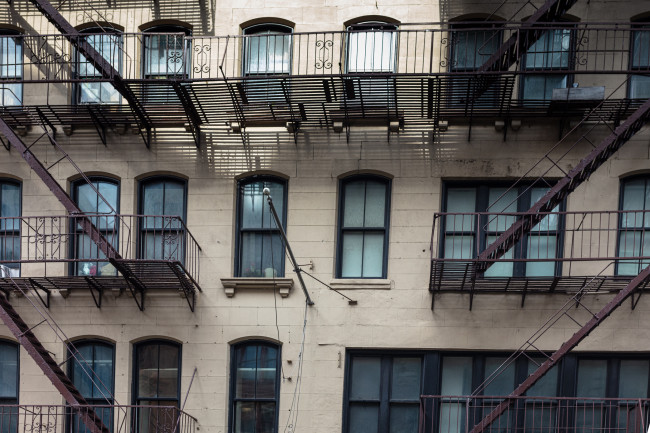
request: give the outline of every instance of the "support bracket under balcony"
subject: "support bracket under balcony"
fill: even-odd
[[[100,121],[97,115],[93,109],[93,105],[87,105],[87,110],[90,118],[98,134],[98,135],[104,146],[108,145],[107,144],[106,130],[105,123]]]
[[[200,129],[202,122],[201,118],[188,91],[186,86],[182,86],[178,81],[173,81],[172,86],[184,109],[189,123],[189,129],[192,134],[196,147],[200,149],[201,141],[201,131]]]
[[[97,308],[101,308],[104,289],[91,278],[85,276],[85,279],[88,285],[94,302]],[[97,295],[94,293],[97,292]]]
[[[35,293],[45,308],[50,309],[50,304],[51,290],[45,287],[37,281],[36,282],[33,278],[29,278],[29,282]],[[45,293],[45,300],[40,292],[41,291]]]

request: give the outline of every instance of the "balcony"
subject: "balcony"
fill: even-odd
[[[52,216],[0,217],[0,262],[3,272],[0,276],[0,289],[7,293],[17,290],[16,283],[22,290],[33,290],[49,308],[50,290],[58,290],[65,294],[74,289],[89,289],[97,306],[101,306],[102,295],[108,290],[124,291],[129,290],[140,308],[144,309],[144,293],[149,290],[182,291],[193,312],[195,304],[196,290],[201,291],[199,284],[199,255],[202,249],[179,216],[127,215],[89,215],[85,216]],[[87,217],[102,234],[104,241],[112,245],[120,257],[107,259],[94,242],[83,232],[81,224]]]
[[[282,126],[323,128],[362,123],[394,124],[432,129],[442,120],[475,118],[582,117],[590,112],[593,119],[617,122],[631,113],[647,96],[636,91],[634,79],[650,72],[650,56],[641,40],[650,31],[636,28],[627,23],[548,23],[526,28],[517,23],[493,23],[487,28],[475,23],[402,24],[398,30],[362,30],[281,34],[188,37],[183,34],[144,33],[113,35],[109,41],[90,43],[116,68],[143,105],[154,128],[193,126],[216,130],[252,126]],[[66,36],[60,35],[0,36],[0,44],[10,49],[2,56],[2,91],[13,104],[5,104],[0,113],[12,126],[26,126],[38,122],[54,125],[109,127],[120,130],[137,123],[133,113],[118,94],[108,98],[98,93],[111,93],[110,77],[103,77],[77,55]],[[511,67],[485,67],[502,43],[512,37],[532,46]],[[43,88],[50,83],[63,83],[71,88],[47,101],[31,101],[21,95],[44,94],[36,90],[24,91],[29,86]],[[70,105],[69,94],[80,95],[80,87],[90,92]],[[147,49],[148,37],[159,39],[156,52]],[[630,74],[633,78],[627,88],[623,84]]]
[[[557,397],[549,396],[502,397],[496,396],[457,397],[447,396],[422,396],[420,402],[419,433],[469,433],[500,402],[507,398],[512,401],[510,407],[490,425],[482,430],[486,433],[642,433],[647,432],[650,403],[650,399],[629,398],[629,399]]]
[[[81,420],[80,414],[87,413],[92,410],[104,423],[112,433],[135,433],[139,432],[160,433],[168,432],[185,433],[194,433],[197,429],[197,419],[173,406],[149,406],[105,405],[77,406],[74,411],[71,406],[59,405],[0,405],[0,424],[2,431],[10,433],[26,433],[47,431],[49,433],[63,433],[83,431],[89,431]]]
[[[592,212],[555,212],[542,214],[546,217],[528,233],[522,236],[521,241],[483,272],[477,258],[482,250],[513,224],[515,220],[533,218],[527,213],[435,213],[431,246],[432,258],[430,288],[431,292],[492,293],[518,293],[522,295],[522,306],[527,293],[575,293],[587,284],[589,291],[615,292],[624,287],[650,262],[650,248],[644,247],[646,221],[650,221],[650,211],[596,211]]]

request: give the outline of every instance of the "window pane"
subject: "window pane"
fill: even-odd
[[[551,403],[541,403],[538,401],[534,401],[536,402],[527,404],[525,415],[525,433],[544,433],[556,431],[558,413],[557,408]]]
[[[504,369],[499,370],[500,374],[494,378],[485,388],[484,395],[491,396],[504,396],[509,394],[514,389],[515,381],[515,364],[513,362]],[[506,358],[498,357],[486,357],[485,362],[485,379],[487,380],[493,372],[495,372],[506,360]]]
[[[642,210],[646,209],[646,183],[645,179],[635,179],[624,183],[623,192],[623,197],[622,210],[626,211],[631,210]],[[644,226],[644,214],[641,212],[623,212],[622,217],[621,226],[625,228],[639,228]]]
[[[364,217],[365,189],[366,183],[363,181],[356,181],[354,182],[346,183],[344,193],[345,196],[344,203],[343,227],[364,227]]]
[[[646,99],[650,97],[650,76],[646,75],[631,75],[629,81],[629,88],[630,98]]]
[[[471,394],[472,380],[472,357],[443,357],[441,393],[444,396],[459,396]]]
[[[236,348],[236,368],[235,395],[236,398],[255,398],[256,368],[257,370],[257,346],[249,345],[244,345]]]
[[[529,235],[528,240],[528,252],[527,257],[530,259],[555,258],[556,256],[557,240],[555,236],[539,236]],[[526,262],[526,275],[535,277],[550,276],[555,275],[555,267],[556,265],[554,261],[548,261],[546,262]]]
[[[93,398],[103,398],[110,397],[113,392],[113,348],[105,345],[95,345],[94,368],[94,372],[96,376],[95,380],[97,384],[94,388],[93,393]]]
[[[360,433],[377,433],[378,429],[379,409],[378,405],[372,404],[366,404],[362,405],[356,404],[351,404],[349,411],[349,432]]]
[[[529,396],[536,396],[540,397],[553,396],[557,396],[558,370],[558,366],[555,365],[532,387],[525,393]],[[528,375],[532,374],[545,360],[542,358],[533,358],[535,362],[528,360]]]
[[[517,212],[517,192],[515,189],[499,188],[489,188],[489,201],[488,212],[493,213],[513,213]],[[502,232],[509,228],[514,223],[517,218],[513,215],[488,215],[488,232]]]
[[[363,278],[381,278],[383,275],[384,241],[384,233],[364,233],[363,258]]]
[[[381,360],[377,357],[352,357],[351,373],[350,400],[378,400],[380,395],[380,374]]]
[[[178,216],[182,218],[184,217],[184,207],[185,185],[177,182],[167,181],[165,184],[165,191],[163,215]]]
[[[512,260],[513,258],[514,249],[512,248],[502,256],[502,260],[500,260],[491,265],[484,273],[485,277],[509,277],[513,276],[514,266],[514,261],[507,261],[508,259]],[[491,245],[497,238],[497,236],[486,236],[486,245]]]
[[[93,349],[92,345],[84,345],[77,348],[79,355],[74,361],[73,370],[73,382],[79,391],[85,398],[93,398],[93,389],[91,376],[93,371]]]
[[[586,360],[584,359],[579,361],[578,366],[577,397],[606,397],[607,361],[605,360]]]
[[[281,73],[286,74],[290,73],[291,36],[286,34],[275,34],[270,31],[265,31],[255,34],[245,37],[245,50],[246,54],[245,65],[245,73],[250,74],[276,74]]]
[[[246,232],[242,234],[241,249],[241,262],[240,275],[243,277],[264,277],[269,278],[284,276],[284,269],[282,268],[284,249],[283,243],[280,235],[276,233],[264,233]]]
[[[552,99],[553,90],[555,89],[567,87],[567,75],[527,75],[522,77],[523,81],[523,99],[528,100],[542,100],[547,101]]]
[[[263,181],[245,184],[240,187],[240,192],[241,208],[242,212],[241,221],[242,228],[276,228],[276,224],[273,218],[266,198],[263,194],[263,188],[269,188],[274,205],[280,221],[283,221],[284,215],[284,185],[275,182]]]
[[[532,232],[539,231],[552,231],[557,230],[558,226],[558,215],[549,215],[542,220],[539,224],[532,228]],[[539,200],[548,192],[548,188],[542,188],[536,187],[530,189],[531,198],[529,206],[533,207],[532,206]],[[552,210],[553,213],[557,213],[560,209],[559,205]]]
[[[178,381],[179,373],[178,369],[179,361],[179,348],[175,346],[160,344],[159,360],[158,381],[158,397],[167,397],[176,398],[178,394]]]
[[[447,192],[447,201],[446,212],[451,213],[471,213],[475,212],[476,202],[476,188],[449,188]],[[445,229],[447,232],[474,231],[475,229],[473,216],[449,215],[446,219],[446,224]]]
[[[456,70],[467,70],[476,69],[483,65],[496,50],[500,44],[501,40],[500,32],[496,30],[489,30],[461,30],[454,33],[453,62],[452,67]]]
[[[11,344],[4,343],[0,345],[0,397],[13,399],[18,397],[17,383],[18,369],[18,347]]]
[[[647,69],[650,65],[650,31],[645,30],[633,31],[632,52],[632,68],[643,68]]]
[[[257,377],[256,398],[274,398],[275,396],[277,365],[278,361],[277,356],[277,351],[275,348],[267,346],[258,346]]]
[[[374,181],[366,181],[366,188],[365,213],[365,220],[364,227],[385,227],[386,196],[386,184]]]
[[[393,358],[393,364],[391,384],[391,400],[418,400],[420,396],[421,380],[421,366],[422,362],[421,358]]]
[[[466,408],[464,403],[441,403],[440,414],[440,426],[439,433],[464,433],[466,430]]]
[[[164,214],[163,206],[164,184],[162,181],[153,181],[148,183],[144,186],[143,209],[143,214],[148,215],[160,215]]]
[[[348,47],[348,72],[391,72],[394,70],[395,58],[396,32],[384,30],[385,31],[368,31],[352,30],[348,35],[349,40]]]
[[[163,77],[171,75],[178,75],[183,73],[183,66],[184,62],[183,53],[183,47],[185,40],[183,35],[160,34],[158,35],[149,35],[145,37],[145,74],[151,78]]]
[[[2,191],[0,191],[0,196],[2,199],[0,205],[0,217],[16,217],[20,216],[20,186],[18,185],[3,183],[1,185]]]
[[[470,259],[475,256],[473,247],[474,241],[474,236],[457,236],[445,235],[445,241],[444,254],[445,258],[464,259]]]
[[[19,236],[5,235],[4,233],[0,233],[0,261],[4,260],[7,261],[13,261],[18,262],[20,259],[20,243],[21,241]],[[12,267],[13,266],[7,263],[6,266]],[[13,274],[13,271],[11,276],[19,276]]]
[[[137,347],[138,382],[137,395],[139,398],[148,397],[157,397],[158,367],[158,354],[159,345],[155,344],[149,344]]]
[[[341,274],[342,278],[359,277],[362,275],[362,265],[363,243],[364,236],[362,232],[345,232],[343,235]]]
[[[620,366],[619,387],[618,398],[647,398],[648,394],[648,388],[649,370],[650,362],[647,360],[621,360]]]
[[[619,234],[619,249],[618,253],[619,257],[639,257],[641,250],[642,231],[624,231]],[[640,260],[620,260],[618,263],[618,275],[635,275],[639,273]]]
[[[418,433],[419,406],[415,405],[391,405],[390,410],[390,418],[389,433]]]
[[[235,402],[234,427],[234,431],[238,433],[248,433],[255,432],[255,402]]]

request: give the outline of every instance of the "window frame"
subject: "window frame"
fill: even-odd
[[[274,433],[278,432],[279,413],[280,401],[280,393],[282,374],[282,344],[260,339],[247,339],[230,345],[230,360],[229,383],[228,410],[228,432],[233,433],[234,426],[235,406],[236,402],[242,400],[235,397],[236,389],[237,373],[236,353],[238,348],[248,346],[265,346],[274,348],[277,352],[276,374],[274,394],[275,410]],[[255,402],[262,401],[272,401],[267,398],[247,398],[243,400]]]
[[[146,234],[148,229],[145,227],[144,208],[144,202],[146,186],[151,183],[163,181],[164,182],[170,181],[183,185],[183,215],[177,215],[181,218],[182,223],[178,230],[181,233],[185,233],[185,227],[187,216],[188,190],[188,180],[184,178],[174,175],[154,175],[138,179],[138,198],[137,207],[139,216],[137,224],[138,232],[136,243],[137,258],[145,260],[146,254],[146,242],[143,242],[143,235]],[[181,240],[181,248],[179,261],[184,265],[185,252],[186,246],[184,240]],[[164,215],[167,216],[178,216],[176,215]],[[164,205],[164,194],[163,196],[163,207]],[[155,232],[155,228],[152,230]]]
[[[243,233],[250,232],[263,234],[268,232],[271,236],[274,234],[280,234],[280,229],[276,228],[242,229],[243,211],[242,188],[247,185],[260,182],[273,182],[283,185],[283,196],[282,223],[285,234],[288,230],[287,225],[288,201],[288,192],[289,184],[288,179],[272,175],[252,175],[237,180],[236,187],[236,206],[235,229],[236,234],[235,241],[235,250],[234,273],[234,277],[242,277],[242,253]],[[285,254],[283,253],[281,259],[281,263],[279,268],[281,272],[277,275],[277,279],[285,277]],[[284,241],[281,239],[283,251],[285,251]],[[276,221],[272,218],[274,225]],[[267,200],[263,199],[264,203]]]
[[[121,189],[121,183],[119,179],[105,175],[87,176],[89,182],[100,182],[112,184],[117,187],[116,216],[120,215]],[[69,257],[74,260],[78,260],[75,254],[77,247],[77,237],[84,234],[75,228],[75,219],[71,218],[69,229],[73,240],[69,246]],[[80,178],[71,182],[71,197],[77,206],[79,206],[78,201],[79,200],[78,191],[79,186],[88,184],[85,178]],[[68,267],[68,275],[78,276],[82,275],[77,272],[77,264],[82,262],[71,261]],[[115,235],[115,243],[114,247],[119,248],[119,235],[120,227],[116,217],[116,226],[114,231]],[[96,228],[105,236],[114,232],[109,230],[102,230],[98,227]],[[100,263],[98,259],[95,263]],[[99,202],[99,195],[97,199]]]
[[[368,74],[382,74],[387,75],[396,73],[398,69],[399,53],[399,23],[375,20],[366,20],[347,24],[345,31],[346,35],[345,48],[345,74],[357,74],[361,75]],[[365,66],[360,70],[351,70],[351,51],[350,47],[351,41],[351,35],[363,33],[385,33],[389,32],[393,33],[392,61],[390,65],[390,70],[376,69],[374,66],[366,70]],[[367,38],[365,47],[364,45],[364,51],[367,46]],[[380,62],[380,67],[383,62],[383,58]],[[366,58],[365,53],[363,58]]]
[[[465,181],[443,181],[442,202],[441,211],[446,214],[448,207],[448,189],[453,188],[475,188],[476,194],[473,213],[488,212],[489,200],[489,188],[509,188],[513,182],[508,182],[472,180]],[[561,214],[558,220],[555,256],[547,261],[554,261],[554,275],[543,276],[540,278],[549,278],[562,275],[563,262],[559,259],[563,258],[565,234],[565,219]],[[543,187],[545,183],[528,182],[522,184],[518,187],[517,212],[525,212],[530,208],[531,192],[532,188]],[[479,251],[477,245],[481,245],[480,251],[484,251],[489,244],[487,239],[491,232],[481,228],[485,225],[481,221],[478,225],[478,232],[472,231],[473,238],[472,245],[472,257],[468,261],[476,258],[474,252]],[[543,263],[544,259],[533,262],[518,261],[512,260],[513,266],[512,276],[486,276],[481,272],[480,278],[528,278],[526,268],[527,263]],[[531,235],[527,233],[522,240],[512,249],[514,257],[528,258],[528,241]],[[448,233],[446,229],[446,218],[442,218],[438,248],[438,257],[445,258],[445,240]],[[564,212],[567,201],[563,201],[559,206],[558,212]],[[540,231],[534,233],[542,237],[546,233],[553,233],[553,230]],[[465,231],[449,233],[453,235],[459,233],[471,233]],[[497,237],[504,232],[497,231]],[[473,222],[475,228],[477,223]]]
[[[242,29],[243,41],[241,49],[241,64],[242,76],[250,77],[261,76],[276,76],[291,75],[293,63],[293,49],[294,42],[293,38],[294,28],[288,25],[272,22],[265,22],[263,23],[253,24],[249,25]],[[267,36],[274,36],[274,43],[279,34],[283,37],[289,36],[289,57],[287,62],[288,66],[288,72],[282,71],[269,71],[268,66],[266,71],[249,72],[249,67],[248,50],[253,51],[248,48],[250,36],[258,35],[258,32],[267,30],[270,32]],[[258,36],[261,38],[264,36]]]
[[[373,174],[361,174],[342,177],[339,181],[338,196],[337,225],[336,268],[336,278],[349,279],[386,279],[388,272],[388,258],[389,240],[391,223],[390,219],[391,207],[392,185],[392,179],[385,176]],[[344,206],[345,202],[345,189],[348,184],[358,181],[377,181],[383,183],[386,188],[384,207],[384,224],[383,228],[375,227],[368,228],[362,227],[343,227],[345,210]],[[384,235],[384,248],[382,262],[382,276],[365,277],[361,276],[357,277],[342,277],[343,253],[343,237],[345,231],[368,232],[382,232]]]
[[[77,48],[73,48],[74,52],[73,76],[80,81],[73,83],[72,92],[72,100],[75,105],[101,104],[106,105],[122,105],[122,96],[109,81],[98,81],[102,84],[108,84],[113,88],[113,92],[117,95],[118,102],[106,102],[100,99],[99,101],[81,101],[83,80],[90,77],[101,77],[89,62],[82,60],[83,57]],[[93,26],[79,31],[81,37],[87,40],[87,36],[104,37],[116,37],[117,41],[117,65],[111,63],[111,66],[120,74],[122,74],[124,44],[123,31],[113,27],[104,28]],[[92,69],[96,73],[83,75],[80,72],[81,68],[81,64],[87,64],[86,68]],[[89,43],[101,56],[102,52],[93,44]]]
[[[637,180],[645,180],[644,192],[650,192],[650,174],[646,173],[623,177],[619,180],[619,189],[618,208],[621,212],[618,217],[617,226],[616,251],[616,255],[620,257],[621,249],[621,233],[626,232],[636,232],[641,233],[640,248],[643,249],[643,236],[650,235],[650,227],[640,226],[642,227],[623,227],[624,211],[623,207],[624,201],[625,185],[629,182]],[[642,267],[642,259],[636,259],[632,258],[628,259],[615,260],[614,275],[632,276],[637,274],[620,274],[620,265],[622,261],[629,263],[636,262],[638,268],[637,275],[646,267]],[[648,209],[645,210],[647,215],[650,215],[650,203],[648,203]],[[646,195],[644,193],[644,208],[645,206]],[[644,209],[638,209],[638,211],[643,212]],[[629,211],[636,211],[637,209],[632,209]]]
[[[0,36],[13,37],[16,42],[15,46],[19,48],[20,56],[16,56],[16,65],[7,65],[8,69],[11,68],[16,70],[14,71],[20,73],[16,75],[11,75],[9,74],[5,77],[1,72],[1,64],[0,67],[0,78],[13,80],[7,84],[14,84],[19,87],[20,91],[18,96],[15,92],[13,96],[17,99],[18,104],[5,104],[5,90],[0,91],[0,101],[3,106],[19,106],[23,105],[24,89],[23,81],[24,73],[24,33],[16,29],[6,28],[0,28]],[[0,61],[4,60],[4,54],[0,49]],[[0,44],[0,47],[4,47],[4,44]],[[9,56],[7,56],[8,61]]]
[[[650,17],[645,17],[631,22],[631,30],[628,55],[628,70],[632,71],[637,70],[633,63],[635,54],[634,45],[635,34],[640,31],[647,31],[650,35]],[[640,77],[646,77],[650,82],[650,50],[648,53],[648,60],[649,66],[647,67],[648,71],[646,74],[641,73],[639,74],[630,73],[627,77],[628,81],[626,88],[626,97],[629,99],[649,99],[645,97],[636,97],[632,95],[632,81],[635,76]]]
[[[93,349],[93,354],[95,353],[95,346],[98,345],[111,348],[112,356],[112,372],[111,395],[110,402],[105,399],[83,398],[91,405],[96,405],[101,406],[114,404],[115,386],[115,375],[116,345],[112,342],[97,338],[90,338],[71,341],[66,346],[66,351],[68,358],[73,357],[71,347],[77,348],[83,345],[92,345]],[[75,431],[73,420],[74,414],[71,413],[66,416],[65,423],[65,431],[69,433],[74,433]],[[74,358],[69,362],[68,362],[66,374],[74,384]],[[110,410],[111,416],[111,421],[113,422],[114,411],[113,408],[104,408]],[[93,355],[93,361],[95,359]]]
[[[575,75],[569,72],[575,69],[576,60],[575,56],[576,52],[576,39],[577,29],[575,28],[576,22],[563,20],[556,23],[566,25],[566,31],[569,30],[569,50],[567,51],[568,61],[566,67],[527,67],[527,59],[528,53],[525,53],[522,57],[521,69],[527,73],[523,74],[519,80],[519,98],[525,104],[527,101],[536,99],[525,99],[526,85],[525,78],[532,76],[539,76],[544,78],[545,82],[545,90],[547,86],[547,78],[550,76],[558,76],[561,74],[554,74],[550,75],[545,73],[545,71],[567,71],[566,78],[566,88],[571,88],[575,79]],[[551,28],[545,32],[564,31],[565,28]],[[543,55],[552,55],[553,52],[543,51]],[[549,103],[553,97],[551,92],[551,98],[542,100]],[[532,74],[526,72],[534,71]]]
[[[16,179],[4,177],[0,177],[0,217],[4,216],[1,214],[2,208],[2,186],[5,184],[13,185],[18,187],[19,200],[18,209],[18,218],[22,217],[22,209],[23,205],[22,194],[23,193],[22,186],[22,181]],[[5,229],[0,231],[0,240],[9,236],[18,236],[18,243],[19,259],[23,258],[22,257],[21,223],[19,221],[18,225],[18,229],[9,230]],[[16,263],[12,264],[3,265],[13,269],[18,269],[19,275],[21,271],[21,263]],[[2,257],[0,254],[0,262],[2,262]]]

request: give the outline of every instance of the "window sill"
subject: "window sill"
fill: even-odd
[[[338,290],[366,289],[383,290],[388,290],[394,288],[394,281],[390,279],[332,279],[329,284],[332,288]]]
[[[285,298],[289,296],[289,292],[293,286],[293,278],[256,278],[240,277],[238,278],[222,278],[221,280],[225,293],[227,297],[234,297],[236,290],[242,289],[275,290],[277,289],[281,297]]]

